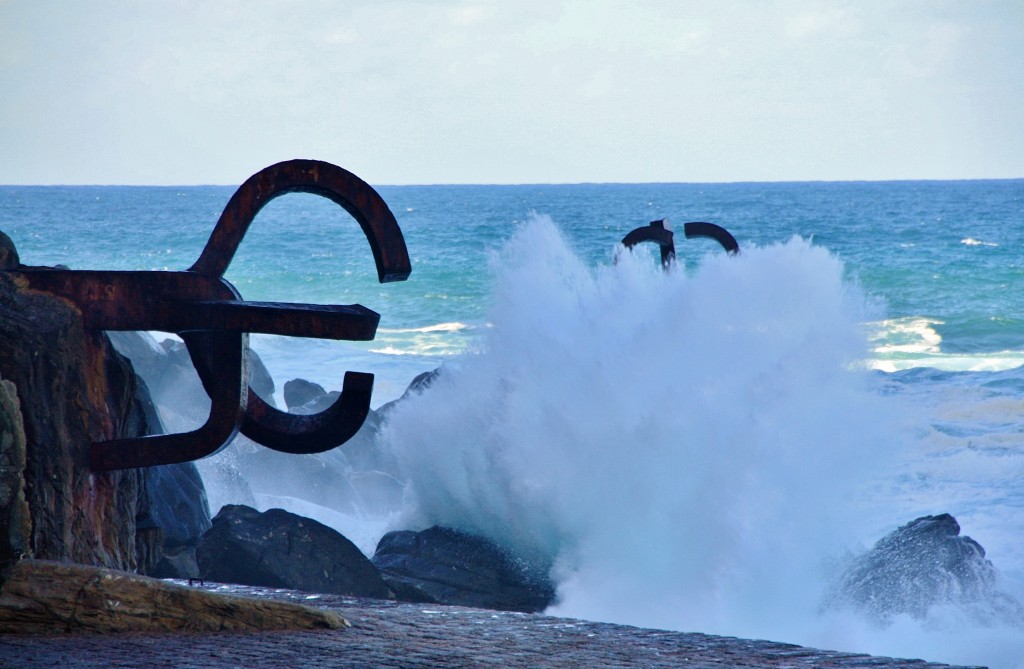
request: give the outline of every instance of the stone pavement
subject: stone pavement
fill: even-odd
[[[772,668],[893,669],[899,667],[926,669],[949,666],[813,649],[779,643],[654,630],[537,615],[432,605],[410,604],[259,588],[206,584],[206,589],[291,601],[337,610],[353,624],[352,628],[335,631],[170,635],[144,634],[35,636],[0,635],[0,667],[7,669],[165,668],[188,669],[280,668],[285,669],[379,668],[392,669],[495,667],[513,668],[658,668],[662,667],[727,668]]]

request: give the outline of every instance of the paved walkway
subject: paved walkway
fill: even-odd
[[[901,667],[928,669],[947,666],[912,660],[897,660],[811,649],[787,644],[653,630],[545,616],[432,605],[417,605],[257,588],[208,585],[210,589],[298,602],[338,610],[354,625],[347,630],[315,632],[267,632],[251,634],[129,635],[0,636],[0,667],[15,669],[59,668],[232,669],[377,668],[392,669],[495,667],[509,668],[659,668],[663,667],[730,668],[773,668],[890,669]]]

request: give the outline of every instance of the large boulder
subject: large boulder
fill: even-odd
[[[882,626],[890,624],[895,616],[903,614],[923,620],[934,606],[950,606],[962,612],[971,620],[982,624],[1005,623],[1019,625],[1024,623],[1024,609],[1018,601],[999,589],[997,572],[980,544],[969,537],[960,535],[960,525],[949,513],[917,518],[882,538],[867,552],[851,561],[838,577],[824,608],[852,610]]]
[[[190,462],[146,468],[146,482],[149,505],[148,521],[159,530],[160,548],[151,564],[142,569],[140,563],[140,572],[160,578],[194,579],[201,577],[195,550],[202,536],[212,525],[206,494],[203,482],[195,465]]]
[[[8,275],[0,272],[0,377],[12,384],[22,422],[24,437],[24,467],[3,468],[0,489],[16,491],[5,496],[15,500],[22,489],[31,523],[27,541],[16,536],[24,530],[23,521],[0,516],[0,532],[9,554],[132,570],[136,569],[136,519],[140,514],[140,501],[145,499],[141,470],[94,473],[88,467],[88,449],[92,442],[145,435],[148,427],[136,397],[135,378],[128,360],[114,351],[104,333],[84,330],[78,311],[65,300],[20,286]],[[3,236],[3,268],[17,268],[17,256],[9,239]],[[9,424],[15,413],[9,401],[2,410]]]
[[[213,526],[203,537],[197,549],[200,570],[204,579],[222,582],[381,598],[387,598],[389,592],[377,570],[352,542],[336,531],[316,521],[278,509],[261,512],[245,505],[226,505],[213,520]]]
[[[340,394],[337,390],[330,394],[319,384],[304,379],[296,378],[285,383],[283,389],[283,396],[289,412],[309,415],[328,408]]]
[[[213,525],[204,486],[195,465],[189,462],[146,468],[146,481],[150,507],[149,512],[154,524],[162,529],[165,550],[188,545],[195,546],[204,533]]]
[[[373,560],[396,595],[404,599],[513,611],[536,612],[546,608],[554,601],[554,589],[543,568],[518,560],[488,540],[448,528],[436,526],[420,532],[398,531],[387,533],[379,542]]]
[[[400,397],[385,404],[377,409],[378,414],[383,420],[397,406],[402,402],[413,396],[424,393],[439,377],[442,372],[442,368],[438,367],[433,370],[421,373],[414,378]]]

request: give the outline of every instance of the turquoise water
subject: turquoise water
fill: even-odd
[[[609,262],[614,245],[628,230],[660,217],[678,226],[689,220],[708,220],[727,227],[743,245],[767,245],[799,235],[835,253],[866,292],[883,300],[887,319],[880,343],[902,348],[878,351],[877,359],[892,368],[918,364],[922,358],[940,366],[972,369],[1021,363],[1015,353],[1024,348],[1024,291],[1014,290],[1024,276],[1024,180],[962,182],[473,186],[416,186],[379,188],[403,228],[414,264],[413,280],[405,284],[376,286],[366,242],[342,209],[312,195],[291,195],[272,202],[257,218],[227,274],[246,298],[345,303],[360,301],[382,313],[383,342],[396,352],[449,354],[464,348],[485,319],[490,285],[488,257],[532,211],[552,216],[581,257],[593,265]],[[0,225],[14,238],[26,263],[67,265],[85,269],[186,269],[196,258],[233,189],[224,187],[8,187],[0,189]],[[435,342],[387,331],[427,328],[445,323],[461,323]],[[677,244],[680,255],[693,267],[714,243],[692,239]],[[939,351],[928,345],[941,337]]]
[[[346,213],[314,195],[290,195],[273,201],[257,218],[227,274],[246,299],[364,304],[382,314],[378,337],[366,344],[253,336],[253,343],[279,383],[300,376],[336,389],[346,368],[376,373],[374,406],[396,398],[416,374],[442,366],[444,381],[393,416],[382,443],[395,454],[407,494],[404,508],[366,511],[360,518],[327,514],[343,532],[377,515],[380,526],[440,522],[468,528],[555,563],[561,601],[556,612],[628,623],[751,636],[947,662],[1017,666],[1024,655],[1024,630],[973,627],[948,611],[882,631],[816,615],[817,565],[838,550],[858,551],[918,515],[950,512],[986,548],[1008,591],[1024,601],[1024,282],[1024,180],[963,182],[453,186],[379,187],[403,229],[414,268],[408,282],[378,285],[366,240]],[[99,269],[186,269],[196,259],[233,188],[5,187],[0,189],[0,228],[15,241],[24,263]],[[739,257],[727,257],[709,240],[676,240],[681,263],[665,274],[648,248],[623,257],[616,244],[628,231],[660,217],[679,230],[685,221],[705,220],[727,227],[742,245]]]

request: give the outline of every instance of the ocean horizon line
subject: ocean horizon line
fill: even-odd
[[[1013,177],[937,178],[854,179],[754,180],[712,181],[574,181],[506,183],[500,182],[460,183],[373,183],[374,188],[440,188],[449,187],[472,188],[505,188],[561,186],[593,186],[597,187],[686,185],[691,186],[790,185],[827,184],[847,185],[852,184],[903,184],[1008,183],[1024,181],[1024,176]],[[3,183],[0,187],[5,189],[20,188],[235,188],[240,184],[193,183],[163,184],[118,183]]]

